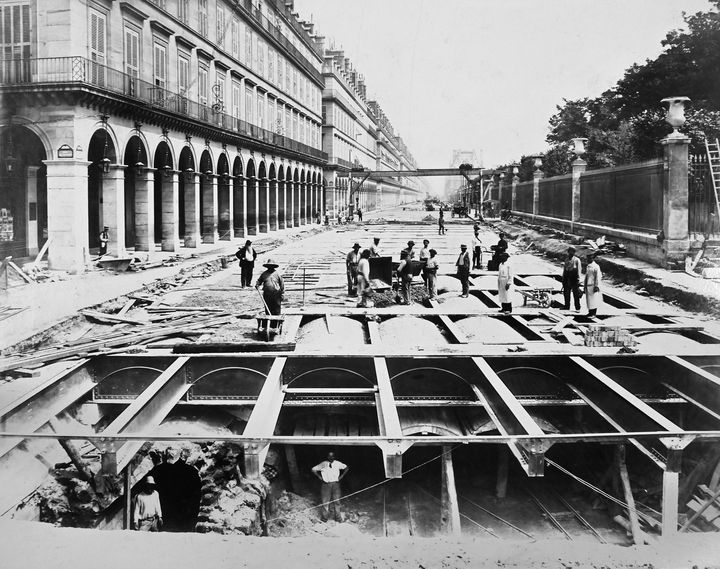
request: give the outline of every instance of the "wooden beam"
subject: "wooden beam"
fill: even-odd
[[[509,466],[509,461],[508,450],[500,445],[497,450],[498,452],[497,474],[496,487],[496,498],[506,498]]]
[[[0,428],[5,432],[21,429],[27,432],[35,432],[72,404],[90,392],[96,384],[93,379],[86,360],[81,360],[68,369],[46,381],[13,401],[0,410]],[[18,438],[1,438],[0,443],[0,458],[22,441]]]
[[[459,506],[452,459],[452,447],[448,445],[441,446],[443,454],[442,456],[441,507],[441,527],[445,532],[458,537],[461,535],[461,530]]]
[[[440,315],[439,317],[442,323],[450,334],[454,337],[457,343],[462,344],[467,344],[469,340],[466,336],[447,315]]]
[[[628,507],[628,515],[630,522],[631,532],[635,545],[642,545],[644,542],[644,535],[640,528],[639,520],[628,472],[625,457],[625,449],[624,445],[617,445],[615,449],[615,458],[624,492],[625,502]]]
[[[123,472],[123,529],[128,530],[132,529],[132,479],[130,466],[128,465]]]
[[[378,389],[376,396],[376,406],[380,435],[398,439],[394,442],[389,441],[377,444],[383,452],[385,472],[386,478],[402,478],[402,454],[413,444],[401,440],[403,436],[402,430],[395,402],[386,362],[384,358],[373,358]]]
[[[720,419],[720,378],[705,370],[677,356],[667,356],[665,359],[669,366],[663,366],[659,369],[660,379],[664,384],[696,406],[702,409],[717,419]],[[683,373],[676,373],[678,371]]]
[[[159,425],[171,411],[190,386],[186,381],[186,367],[189,357],[179,357],[148,386],[101,434],[105,437],[112,437],[112,435],[150,432]],[[130,462],[145,442],[134,440],[125,442],[108,442],[97,445],[102,454],[102,470],[104,474],[120,474]]]
[[[287,357],[279,357],[274,360],[248,421],[243,434],[260,437],[273,435],[285,396],[282,377]],[[269,444],[252,444],[244,445],[245,475],[252,478],[260,477],[269,448]]]
[[[673,472],[667,469],[663,472],[662,495],[662,535],[667,536],[674,535],[678,529],[678,509],[679,487],[679,472]]]

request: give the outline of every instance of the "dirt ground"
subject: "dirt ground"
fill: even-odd
[[[534,569],[606,568],[621,569],[716,569],[720,567],[720,542],[715,535],[684,535],[648,546],[627,547],[597,544],[591,541],[546,540],[535,542],[492,539],[426,539],[418,538],[376,539],[356,535],[318,540],[318,536],[302,538],[258,538],[238,536],[179,534],[149,534],[123,531],[103,532],[55,527],[37,523],[0,521],[3,549],[1,566],[5,569],[21,569],[47,567],[50,558],[54,569],[80,569],[146,567],[157,569],[191,567],[233,568],[310,567],[314,569],[433,568],[455,569],[496,567]]]

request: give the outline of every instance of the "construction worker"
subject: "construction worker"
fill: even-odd
[[[360,258],[359,251],[361,247],[359,243],[355,243],[351,251],[346,255],[346,269],[348,292],[348,296],[357,296],[357,269]]]
[[[586,301],[588,309],[588,316],[594,317],[603,299],[600,285],[602,277],[602,273],[599,266],[596,261],[597,252],[592,252],[587,255],[588,261],[584,283],[584,290],[586,297]]]
[[[100,245],[99,248],[99,256],[103,256],[103,255],[107,254],[107,250],[109,239],[109,226],[104,226],[102,231],[99,236]]]
[[[413,259],[415,254],[414,251],[415,242],[413,240],[409,240],[407,243],[407,247],[404,249],[408,254],[409,259]]]
[[[158,532],[163,523],[162,512],[159,495],[156,489],[155,479],[151,476],[147,476],[142,486],[141,490],[135,497],[133,501],[133,508],[132,529],[139,531]]]
[[[499,242],[495,245],[491,246],[491,250],[493,251],[493,257],[488,263],[487,269],[490,271],[498,270],[498,267],[500,262],[499,258],[502,253],[506,252],[508,248],[508,244],[505,238],[506,234],[500,232],[499,237]]]
[[[332,506],[334,519],[338,522],[342,522],[342,516],[339,502],[341,498],[341,494],[340,481],[346,476],[349,471],[349,467],[345,464],[335,459],[334,452],[329,452],[326,459],[311,469],[314,475],[322,482],[321,491],[321,518],[323,522],[328,520],[330,513],[330,507]]]
[[[501,304],[501,308],[500,312],[507,314],[512,313],[512,302],[511,295],[513,291],[514,278],[509,261],[509,256],[505,251],[499,255],[498,280],[498,299]]]
[[[474,269],[482,269],[482,242],[479,236],[479,228],[474,230],[474,235],[472,241],[473,250],[472,267]]]
[[[434,249],[429,249],[430,256],[425,267],[425,271],[427,272],[427,286],[430,300],[433,300],[437,298],[437,273],[439,266],[436,256],[438,252]]]
[[[256,289],[263,288],[262,295],[268,310],[271,315],[281,315],[281,307],[284,291],[284,282],[281,275],[275,270],[280,266],[271,259],[262,265],[267,269],[261,274],[256,283]]]
[[[462,285],[462,294],[459,296],[466,299],[469,295],[469,284],[470,262],[470,258],[468,253],[466,244],[460,244],[461,251],[456,262],[457,270],[457,275]]]
[[[429,247],[429,240],[424,238],[423,243],[423,247],[419,253],[419,261],[423,263],[421,275],[426,289],[428,289],[427,277],[427,273],[425,269],[427,262],[430,258]]]
[[[380,238],[378,237],[374,237],[373,239],[373,243],[370,248],[370,256],[374,258],[375,257],[380,257],[381,255],[380,246],[379,248]]]
[[[357,291],[360,298],[360,301],[357,306],[360,307],[367,307],[369,297],[372,291],[370,285],[370,268],[369,259],[371,254],[369,249],[364,249],[359,257],[361,257],[357,267]]]
[[[412,269],[412,262],[407,250],[403,249],[400,254],[400,263],[397,269],[397,274],[400,281],[400,290],[401,304],[408,305],[411,303],[411,285],[413,276]]]
[[[572,292],[576,312],[580,309],[580,297],[579,280],[582,269],[580,259],[574,255],[576,251],[574,247],[569,247],[567,251],[567,256],[563,264],[562,283],[564,298],[564,310],[570,310],[570,297]]]
[[[236,256],[239,260],[241,272],[241,288],[252,286],[252,276],[254,268],[254,264],[257,257],[257,251],[252,247],[252,243],[250,240],[246,240],[245,245],[237,251]]]
[[[438,235],[445,235],[445,229],[444,212],[442,206],[441,207],[439,211],[438,228]]]

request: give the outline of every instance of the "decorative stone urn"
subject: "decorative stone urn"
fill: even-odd
[[[512,168],[512,172],[513,178],[517,178],[519,175],[519,168],[517,165],[513,165]]]
[[[673,128],[673,132],[668,135],[668,138],[686,138],[683,134],[678,131],[678,128],[683,126],[686,122],[685,111],[685,103],[691,100],[683,95],[679,97],[670,97],[662,99],[661,102],[669,104],[665,120]]]
[[[585,144],[588,140],[588,138],[579,137],[575,138],[572,138],[571,141],[573,145],[573,149],[572,150],[578,159],[582,158],[586,151]]]
[[[536,155],[534,156],[533,157],[533,164],[535,171],[539,171],[542,166],[542,155]]]

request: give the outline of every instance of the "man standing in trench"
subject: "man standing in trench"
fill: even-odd
[[[326,460],[313,467],[312,471],[317,478],[321,480],[322,484],[321,489],[321,506],[322,504],[321,517],[322,521],[328,521],[330,506],[332,506],[334,519],[338,522],[342,521],[339,503],[341,496],[340,482],[349,471],[349,467],[340,461],[336,460],[333,452],[329,452]]]

